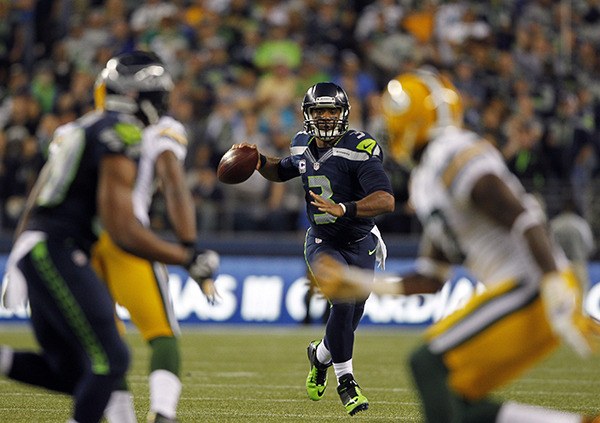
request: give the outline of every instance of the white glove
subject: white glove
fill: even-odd
[[[195,280],[200,286],[202,289],[203,281],[209,279],[214,279],[214,276],[218,269],[220,264],[220,257],[218,253],[212,250],[201,250],[193,249],[190,260],[185,267],[191,278]]]
[[[541,284],[541,295],[545,308],[548,320],[556,336],[560,337],[569,346],[581,357],[587,357],[593,353],[592,339],[593,333],[592,325],[594,324],[589,317],[583,314],[581,302],[581,292],[576,279],[572,273],[551,272],[544,275]]]

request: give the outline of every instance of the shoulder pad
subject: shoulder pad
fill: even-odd
[[[307,146],[311,140],[312,136],[306,132],[302,131],[296,133],[291,142],[291,146],[294,147]]]
[[[381,154],[381,149],[378,144],[378,143],[369,133],[360,131],[353,130],[349,130],[342,139],[345,148],[347,148],[368,153],[370,155],[375,155],[377,156]]]
[[[140,146],[142,139],[142,128],[134,121],[129,121],[124,119],[120,119],[118,116],[109,116],[98,123],[101,125],[98,129],[98,139],[112,151],[122,151],[130,148]]]

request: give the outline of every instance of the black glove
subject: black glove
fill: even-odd
[[[220,263],[220,257],[218,253],[212,250],[203,250],[193,249],[190,260],[185,267],[191,278],[201,285],[204,280],[209,279],[213,279],[215,274],[219,267]]]

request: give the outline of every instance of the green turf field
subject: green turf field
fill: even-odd
[[[346,415],[333,386],[329,387],[322,401],[312,402],[307,398],[304,387],[308,366],[305,349],[309,340],[320,337],[323,327],[317,325],[306,327],[209,327],[201,329],[185,329],[182,337],[183,357],[183,390],[178,416],[182,422],[328,422],[342,421],[405,422],[422,421],[419,407],[405,368],[405,357],[419,340],[418,333],[392,328],[377,329],[364,327],[358,330],[354,361],[355,374],[370,402],[370,409],[351,418]],[[600,357],[583,362],[566,349],[562,349],[517,382],[498,393],[501,398],[555,407],[565,410],[594,414],[600,410]],[[0,379],[0,422],[28,423],[37,422],[65,422],[69,415],[70,402],[68,398]],[[144,421],[148,403],[146,372],[149,352],[133,329],[127,336],[133,355],[133,364],[129,379],[135,398],[137,414],[140,422]],[[0,343],[21,347],[31,346],[33,342],[27,326],[10,326],[0,326]]]

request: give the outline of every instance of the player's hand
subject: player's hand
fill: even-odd
[[[255,149],[257,149],[258,153],[258,158],[255,169],[259,171],[262,166],[261,165],[260,156],[261,154],[256,144],[250,144],[246,142],[242,142],[242,143],[233,144],[231,148],[229,149],[235,149],[243,147],[249,147]]]
[[[199,285],[202,292],[210,305],[215,305],[221,297],[217,290],[213,279],[204,279]]]
[[[195,280],[199,284],[201,288],[204,281],[209,279],[213,280],[220,264],[220,257],[218,253],[212,250],[203,250],[193,249],[190,260],[186,266],[185,266],[191,278]]]
[[[336,217],[340,217],[344,215],[344,209],[339,204],[332,201],[324,198],[320,195],[317,194],[310,190],[309,192],[313,200],[311,202],[312,205],[318,208],[319,211],[324,212]]]
[[[541,284],[541,295],[549,322],[555,334],[559,337],[578,354],[583,357],[591,355],[596,346],[594,322],[590,317],[583,314],[581,291],[576,279],[571,274],[565,273],[553,272],[544,275]]]
[[[325,296],[330,299],[363,299],[369,296],[373,283],[375,273],[352,266],[346,266],[328,255],[322,254],[317,259],[313,265],[313,271],[317,281],[318,287]]]

